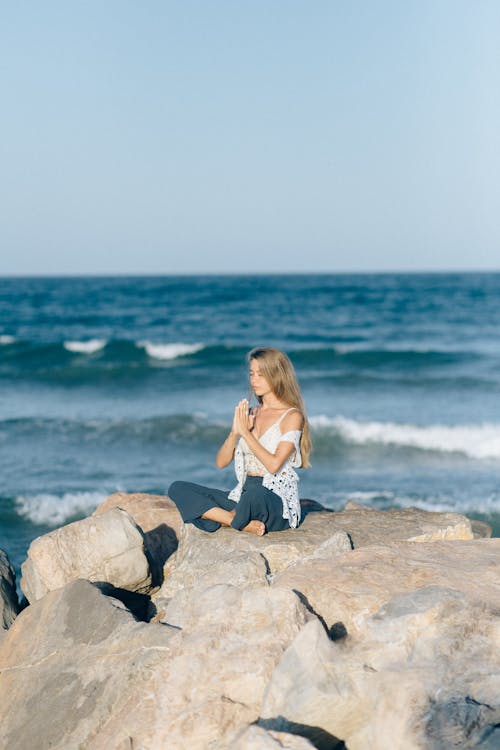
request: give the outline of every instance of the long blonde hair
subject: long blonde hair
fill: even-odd
[[[248,352],[247,360],[250,365],[251,360],[258,360],[261,373],[268,382],[275,396],[282,402],[300,411],[304,420],[300,444],[300,448],[302,459],[302,468],[310,467],[309,458],[312,447],[308,420],[302,395],[294,368],[288,356],[280,350],[268,347],[257,347]],[[257,400],[262,404],[262,397],[256,396]]]

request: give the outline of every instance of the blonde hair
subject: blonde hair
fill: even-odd
[[[304,419],[300,444],[300,448],[302,459],[302,468],[310,467],[309,458],[312,447],[308,420],[302,395],[294,368],[288,356],[280,350],[268,347],[257,347],[248,352],[247,360],[250,365],[252,359],[258,361],[261,373],[268,382],[275,396],[284,403],[299,410]],[[257,400],[262,404],[262,397],[256,396]]]

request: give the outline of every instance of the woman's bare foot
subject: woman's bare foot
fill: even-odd
[[[244,527],[241,530],[245,532],[253,533],[254,535],[261,536],[265,534],[265,526],[263,522],[256,520],[252,520]]]

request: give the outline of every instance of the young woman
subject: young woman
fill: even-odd
[[[293,366],[286,354],[274,348],[255,348],[248,355],[251,388],[259,404],[250,411],[248,399],[241,400],[235,408],[232,429],[217,454],[216,465],[221,469],[229,465],[234,458],[238,483],[231,493],[184,481],[175,481],[168,490],[168,495],[176,504],[185,523],[190,522],[205,531],[216,531],[221,525],[228,526],[260,536],[267,532],[295,528],[300,524],[301,512],[298,491],[298,477],[294,469],[300,467],[308,468],[311,445],[307,418],[302,397]]]

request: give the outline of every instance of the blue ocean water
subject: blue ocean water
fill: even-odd
[[[349,498],[379,508],[415,506],[431,510],[454,510],[489,521],[500,534],[500,274],[365,274],[361,275],[219,276],[110,278],[0,278],[0,541],[18,570],[31,540],[45,531],[88,514],[110,493],[117,490],[164,493],[173,479],[183,478],[225,488],[234,486],[232,469],[216,470],[214,457],[230,426],[234,404],[249,393],[245,353],[255,345],[272,345],[286,350],[296,367],[311,421],[314,446],[312,469],[301,472],[301,497],[314,498],[332,508],[341,508]]]

